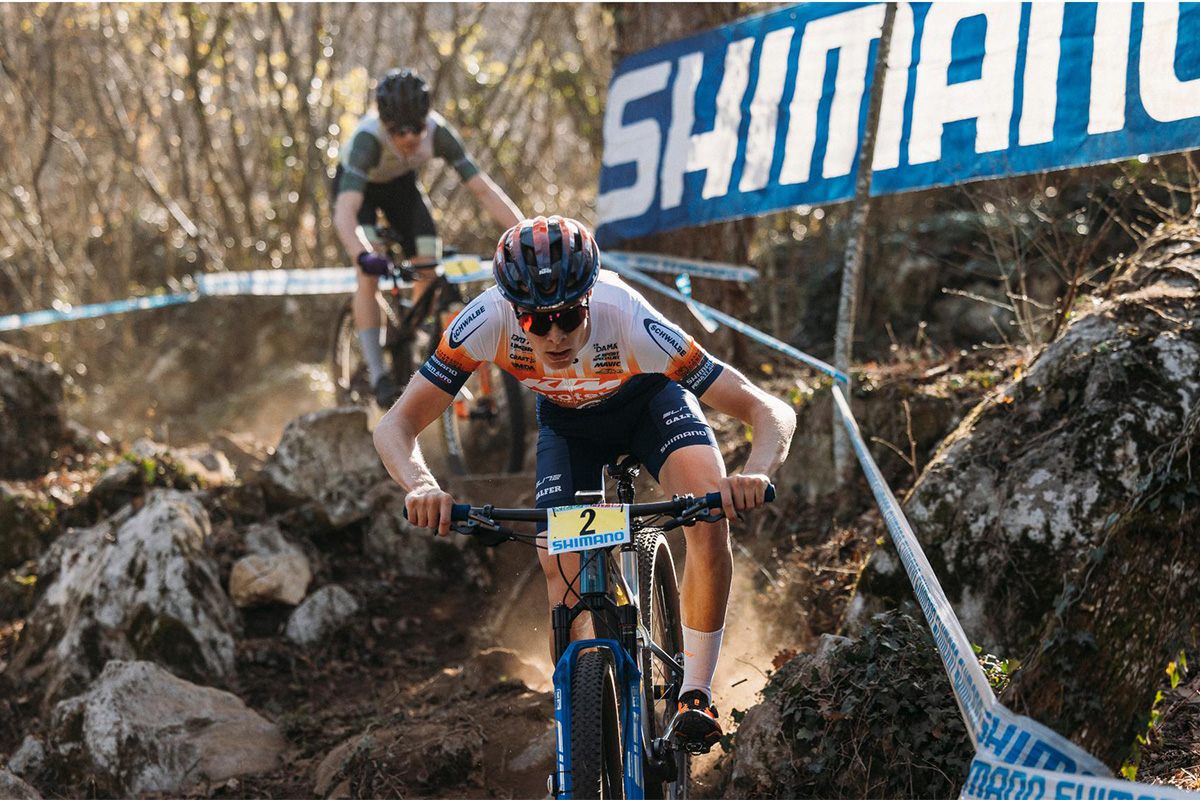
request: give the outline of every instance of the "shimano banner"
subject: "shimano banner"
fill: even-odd
[[[899,3],[885,81],[874,161],[874,195],[1192,148],[1200,141],[1200,5],[1168,3],[934,3]],[[602,244],[650,233],[795,206],[846,200],[853,192],[858,143],[866,117],[873,63],[884,16],[883,4],[810,3],[782,9],[631,56],[619,64],[610,83],[604,126],[605,145],[597,205]]]

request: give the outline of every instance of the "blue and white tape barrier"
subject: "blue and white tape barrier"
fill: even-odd
[[[194,292],[159,294],[104,303],[76,306],[61,304],[56,308],[21,314],[0,316],[0,332],[44,325],[62,321],[105,316],[125,313],[130,311],[156,308],[193,302],[201,298],[201,294]]]
[[[710,318],[728,326],[732,329],[830,376],[845,385],[849,384],[848,376],[829,364],[760,331],[725,313],[690,298],[635,270],[615,263],[610,258],[605,260],[607,266],[627,280],[646,287],[677,300],[689,307],[694,306]],[[693,269],[688,269],[689,274],[698,274]]]
[[[931,630],[977,754],[960,797],[966,800],[1041,800],[1140,800],[1153,798],[1195,800],[1198,795],[1169,787],[1135,783],[1113,778],[1106,766],[1086,751],[1040,723],[1010,711],[1000,703],[991,688],[961,626],[909,524],[869,452],[842,392],[835,385],[832,389],[836,406]]]
[[[152,295],[110,302],[77,306],[61,304],[52,309],[13,315],[0,316],[0,332],[44,325],[58,322],[120,314],[133,311],[194,302],[208,296],[266,296],[340,294],[354,292],[357,282],[358,269],[347,267],[304,270],[265,270],[217,273],[199,273],[193,276],[195,291]],[[470,256],[454,256],[443,261],[442,266],[448,280],[453,283],[465,283],[491,279],[491,260]],[[391,279],[381,279],[381,285],[391,286]]]
[[[759,278],[759,272],[751,267],[715,262],[703,262],[657,254],[605,250],[602,255],[603,265],[611,269],[621,268],[628,269],[635,269],[639,271],[671,274],[686,273],[696,277],[739,282],[750,282]]]
[[[236,272],[198,273],[192,276],[195,291],[157,294],[110,302],[76,306],[58,303],[51,309],[21,314],[0,315],[0,332],[44,325],[58,322],[120,314],[133,311],[194,302],[207,296],[277,296],[351,293],[356,289],[358,270],[350,266],[304,270],[263,270]],[[605,263],[631,269],[678,274],[683,273],[709,278],[742,282],[757,279],[758,272],[751,268],[713,262],[701,262],[651,254],[605,253]],[[441,266],[448,280],[455,284],[492,280],[491,260],[469,255],[455,255],[444,260]],[[381,285],[391,287],[391,279],[381,279]]]

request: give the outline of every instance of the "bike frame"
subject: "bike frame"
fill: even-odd
[[[609,592],[608,549],[589,550],[581,553],[579,601],[571,610],[562,605],[555,608],[551,618],[557,647],[562,653],[555,667],[554,676],[557,758],[557,798],[572,798],[573,792],[570,746],[571,716],[571,673],[581,650],[600,648],[610,650],[620,691],[622,718],[622,755],[624,795],[627,800],[643,800],[645,793],[643,766],[643,754],[650,744],[643,740],[645,732],[643,716],[645,703],[652,703],[653,698],[642,698],[642,676],[635,659],[639,647],[648,647],[673,668],[677,668],[673,659],[654,645],[650,633],[641,625],[637,554],[636,548],[631,543],[621,547],[621,569],[614,577],[621,592],[629,602],[618,606]],[[585,610],[600,610],[616,606],[622,641],[598,638],[566,643],[573,619]]]
[[[573,798],[572,768],[569,741],[571,727],[571,673],[581,651],[596,648],[607,649],[612,653],[620,694],[623,713],[622,730],[637,732],[623,737],[622,765],[624,796],[629,800],[645,800],[644,777],[642,773],[643,749],[642,736],[641,675],[632,657],[615,639],[590,639],[572,642],[556,665],[553,678],[554,685],[557,750],[557,798]]]

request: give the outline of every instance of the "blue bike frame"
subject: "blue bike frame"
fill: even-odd
[[[641,674],[633,658],[615,639],[591,639],[571,642],[556,665],[553,677],[554,684],[557,749],[557,798],[573,798],[572,768],[570,748],[571,716],[571,675],[581,650],[601,648],[608,649],[612,655],[620,697],[620,707],[623,711],[622,729],[625,733],[622,744],[622,754],[624,795],[627,800],[644,800],[641,688]],[[606,593],[606,561],[603,549],[581,552],[580,596]]]

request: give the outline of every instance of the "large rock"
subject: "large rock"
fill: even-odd
[[[286,636],[295,643],[307,646],[314,645],[333,633],[345,622],[358,612],[359,604],[349,592],[337,585],[329,585],[315,592],[302,603],[290,616],[286,628]]]
[[[333,527],[341,527],[367,517],[373,508],[367,493],[378,484],[390,480],[374,447],[364,409],[337,408],[311,413],[293,420],[286,426],[279,445],[261,472],[266,482],[287,496],[315,504]]]
[[[7,345],[0,344],[0,479],[26,479],[41,476],[50,465],[52,452],[65,440],[63,376],[57,364],[38,360]]]
[[[255,525],[244,534],[248,554],[234,563],[229,580],[231,598],[236,606],[241,607],[278,603],[296,606],[304,599],[312,574],[308,558],[300,548],[286,541],[276,525]]]
[[[40,556],[56,529],[53,501],[26,489],[0,481],[0,571],[11,569]]]
[[[0,796],[9,800],[42,800],[42,796],[35,790],[15,775],[6,769],[0,768]]]
[[[236,611],[220,586],[216,566],[203,547],[210,530],[208,514],[193,496],[172,490],[155,490],[148,494],[143,508],[135,512],[131,506],[96,527],[69,531],[56,541],[40,563],[41,581],[49,584],[27,621],[6,676],[19,684],[41,689],[46,703],[82,689],[112,659],[141,659],[159,662],[181,676],[200,681],[220,681],[233,676],[235,665],[234,634],[238,625]]]
[[[873,619],[858,640],[824,636],[816,653],[797,655],[771,676],[761,703],[748,711],[735,735],[727,798],[862,797],[953,797],[966,777],[973,750],[933,639],[922,622],[896,612]]]
[[[1136,290],[1083,304],[1089,310],[1042,352],[1027,373],[1000,389],[978,406],[946,441],[914,489],[905,511],[971,640],[1003,656],[1023,656],[1069,581],[1064,578],[1099,555],[1117,520],[1149,502],[1146,511],[1180,509],[1194,501],[1195,489],[1172,462],[1187,453],[1200,411],[1200,328],[1192,323],[1197,313],[1200,269],[1194,267],[1189,278],[1169,278],[1164,270],[1138,284]],[[854,606],[861,620],[880,607],[880,599],[907,596],[910,586],[891,545],[877,552],[864,574]]]
[[[381,567],[407,577],[442,576],[470,586],[485,588],[491,585],[491,574],[485,562],[485,550],[470,537],[452,533],[446,537],[440,537],[428,529],[416,527],[408,522],[402,515],[404,492],[398,485],[390,484],[377,488],[373,496],[377,509],[363,541],[365,554]]]
[[[102,792],[129,796],[152,792],[179,793],[201,782],[219,782],[240,776],[267,772],[279,766],[287,743],[278,728],[247,707],[240,699],[230,693],[189,683],[148,662],[110,661],[94,685],[84,694],[59,703],[52,712],[50,740],[51,758],[66,774],[93,778]]]

